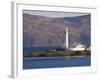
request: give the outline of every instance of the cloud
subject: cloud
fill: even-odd
[[[90,13],[84,13],[70,12],[63,12],[49,11],[41,11],[37,10],[39,11],[33,10],[23,10],[23,13],[26,14],[35,15],[44,16],[57,18],[58,17],[74,17],[79,16],[88,15]]]

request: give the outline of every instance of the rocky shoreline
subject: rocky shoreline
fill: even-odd
[[[35,57],[56,57],[59,56],[57,57],[63,56],[67,56],[65,57],[70,56],[90,56],[91,55],[91,51],[89,50],[80,51],[76,51],[62,50],[52,50],[50,51],[34,51],[30,53],[27,55],[23,55],[24,58]]]

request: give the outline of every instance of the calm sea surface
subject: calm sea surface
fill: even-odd
[[[30,47],[27,47],[23,48],[23,52],[26,54],[27,54],[34,51],[44,51],[53,50],[61,48],[65,48],[62,46],[34,46]]]
[[[65,67],[73,67],[86,66],[90,66],[91,64],[91,57],[89,56],[80,57],[78,56],[75,56],[71,57],[40,57],[28,58],[24,58],[23,61],[23,69],[34,69],[38,68],[36,69],[41,68],[50,68]]]

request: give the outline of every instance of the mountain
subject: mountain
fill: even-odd
[[[63,46],[63,45],[65,41],[65,32],[66,28],[68,28],[69,36],[69,46],[70,46],[75,42],[80,42],[88,46],[90,46],[90,39],[91,37],[90,32],[91,34],[90,30],[91,30],[90,28],[91,24],[90,20],[91,16],[89,15],[80,16],[76,17],[70,17],[54,18],[44,16],[40,16],[27,14],[23,14],[23,43],[24,47],[30,47],[38,45],[39,46],[48,46],[46,45],[52,46],[56,45],[59,46]]]

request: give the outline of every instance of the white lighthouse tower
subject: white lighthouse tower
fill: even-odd
[[[66,45],[65,47],[67,50],[68,46],[68,28],[66,28],[66,36],[65,45]]]
[[[67,49],[68,49],[68,28],[66,28],[65,33],[64,45],[64,48]]]

